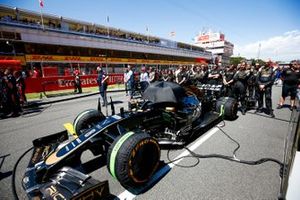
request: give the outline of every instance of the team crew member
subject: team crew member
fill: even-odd
[[[168,71],[169,70],[165,69],[163,70],[162,71],[162,80],[164,81],[168,81],[169,77],[168,75]]]
[[[216,85],[220,85],[222,82],[222,78],[221,73],[217,65],[214,65],[212,69],[208,74],[208,84]]]
[[[240,67],[238,71],[234,74],[233,80],[234,80],[233,90],[233,94],[234,98],[235,98],[241,102],[241,111],[244,116],[246,112],[246,99],[245,101],[246,93],[247,82],[249,75],[249,71],[246,70],[246,64],[247,63],[243,62]]]
[[[185,70],[187,81],[186,79],[186,84],[189,85],[193,84],[193,81],[195,77],[194,78],[195,73],[193,67],[194,69],[194,65],[189,65],[191,66],[186,66],[184,72]]]
[[[172,70],[170,68],[167,73],[168,76],[167,81],[172,82],[176,81],[175,80],[175,77]]]
[[[196,66],[196,68],[194,72],[194,83],[195,85],[199,84],[203,84],[205,82],[205,78],[206,79],[208,74],[204,71],[204,66]]]
[[[234,80],[233,78],[236,72],[235,69],[234,65],[232,65],[228,67],[225,72],[223,78],[223,83],[225,87],[225,96],[233,96],[232,89],[233,91],[233,84]]]
[[[156,75],[155,71],[151,66],[149,69],[149,79],[150,83],[152,83],[156,81]]]
[[[187,77],[185,72],[183,68],[183,66],[179,66],[179,69],[177,74],[176,75],[176,82],[181,85],[185,84],[186,80],[187,82]]]
[[[277,109],[281,109],[284,103],[285,99],[288,95],[290,93],[291,98],[290,102],[291,100],[290,110],[295,109],[297,108],[295,104],[295,99],[297,92],[297,88],[300,82],[300,75],[299,68],[298,70],[296,64],[291,63],[289,66],[289,68],[284,69],[282,73],[283,84],[282,89],[282,94],[280,98],[279,104],[277,108]]]
[[[140,80],[141,92],[144,92],[149,85],[149,77],[145,67],[143,66],[141,69]]]
[[[260,69],[259,63],[256,63],[255,66],[251,66],[250,70],[250,74],[249,78],[247,82],[248,84],[248,89],[249,97],[252,101],[253,100],[257,101],[257,89],[256,80],[258,73],[259,67]]]
[[[256,111],[257,112],[261,113],[263,109],[263,98],[265,94],[265,102],[267,110],[267,112],[271,117],[275,117],[272,107],[272,86],[274,82],[275,77],[274,72],[271,66],[271,64],[269,61],[265,66],[261,67],[259,71],[257,76],[256,83],[258,86],[258,107]]]

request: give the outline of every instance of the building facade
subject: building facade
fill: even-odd
[[[203,33],[199,33],[195,38],[195,45],[205,49],[207,51],[211,52],[214,58],[214,64],[221,63],[226,65],[230,63],[230,56],[234,55],[233,54],[233,50],[234,46],[230,41],[225,40],[225,35],[219,32],[215,32],[210,31]]]
[[[48,90],[67,89],[72,87],[73,71],[79,69],[82,76],[83,87],[87,87],[96,85],[97,72],[96,70],[97,66],[102,65],[110,75],[109,80],[110,84],[122,82],[124,71],[128,64],[132,65],[138,72],[141,66],[150,66],[160,69],[171,68],[175,68],[179,65],[192,65],[211,62],[212,58],[212,54],[198,46],[170,40],[158,37],[101,25],[44,13],[42,23],[40,13],[27,10],[0,5],[0,61],[4,60],[6,64],[2,66],[7,68],[7,60],[13,60],[18,61],[20,66],[13,70],[21,69],[28,73],[27,86],[27,92],[38,92]],[[38,78],[33,79],[30,73],[37,71]],[[35,86],[40,86],[35,90]]]

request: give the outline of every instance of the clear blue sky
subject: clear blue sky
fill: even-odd
[[[184,0],[100,0],[44,0],[44,5],[43,12],[100,24],[107,25],[106,16],[109,16],[110,20],[109,26],[142,33],[146,33],[146,26],[148,26],[150,34],[165,38],[169,38],[169,34],[172,30],[176,32],[175,40],[191,43],[196,34],[204,28],[210,28],[216,31],[221,31],[226,34],[226,39],[239,46],[245,45],[277,36],[282,35],[286,32],[296,30],[300,30],[300,0]],[[23,8],[36,11],[40,11],[38,0],[0,0],[1,4]]]

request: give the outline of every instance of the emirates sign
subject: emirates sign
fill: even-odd
[[[225,35],[220,33],[207,33],[209,34],[205,34],[199,35],[197,40],[199,41],[197,42],[205,42],[220,41],[224,41],[225,37]]]

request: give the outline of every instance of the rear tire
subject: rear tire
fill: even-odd
[[[75,119],[73,123],[73,125],[75,132],[78,136],[84,133],[84,132],[92,127],[99,122],[105,119],[105,117],[102,113],[97,110],[93,109],[89,109],[91,110],[86,110],[80,113]]]
[[[157,141],[149,135],[143,132],[137,133],[129,132],[124,135],[117,137],[109,148],[107,156],[107,165],[109,173],[119,181],[124,188],[130,188],[140,186],[148,182],[157,168],[160,160],[160,148]]]
[[[236,99],[229,97],[222,97],[218,99],[216,105],[216,112],[217,112],[223,115],[225,119],[232,120],[236,119],[237,118],[238,104]]]

